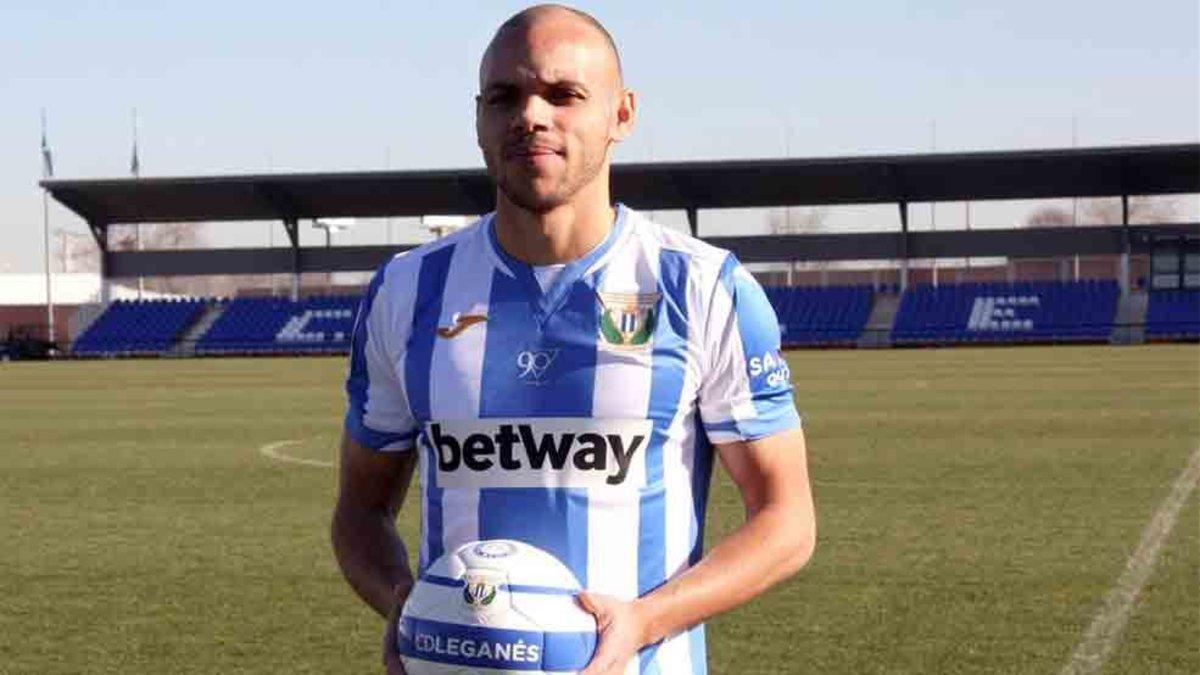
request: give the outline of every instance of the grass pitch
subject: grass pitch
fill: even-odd
[[[709,623],[709,650],[713,673],[1055,673],[1062,668],[1121,572],[1147,524],[1200,440],[1200,349],[1174,346],[796,352],[788,355],[807,429],[819,520],[819,550],[802,575],[756,602]],[[282,462],[256,452],[269,443],[292,457],[332,461],[342,410],[340,359],[263,359],[10,364],[0,365],[0,673],[378,673],[380,622],[353,597],[332,560],[327,535],[335,472],[328,468]],[[1104,672],[1200,673],[1200,516],[1191,494]],[[709,514],[710,543],[742,518],[736,494],[718,470]],[[407,508],[400,526],[411,542],[415,536],[416,508]]]

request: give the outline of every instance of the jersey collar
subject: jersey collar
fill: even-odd
[[[498,240],[495,230],[495,213],[490,213],[484,226],[490,249],[500,270],[520,281],[535,304],[535,309],[542,320],[554,312],[565,300],[571,286],[594,267],[611,249],[622,236],[627,226],[628,210],[623,204],[617,203],[614,225],[603,241],[582,257],[569,262],[551,285],[543,292],[529,264],[517,259],[504,250]]]

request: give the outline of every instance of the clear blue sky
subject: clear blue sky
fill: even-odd
[[[1200,137],[1200,12],[1196,0],[1155,0],[1118,4],[1016,0],[980,4],[940,0],[919,3],[677,2],[581,3],[609,27],[622,50],[628,82],[642,96],[638,130],[617,153],[617,161],[847,155],[923,151],[930,148],[932,119],[939,151],[1070,146],[1074,117],[1080,146],[1195,141]],[[132,2],[7,2],[0,13],[0,272],[41,270],[39,108],[47,108],[57,177],[108,177],[128,174],[131,108],[138,108],[143,175],[169,175],[481,166],[471,126],[478,57],[496,25],[525,3],[505,2]],[[77,218],[57,206],[52,211],[53,227],[83,232]]]

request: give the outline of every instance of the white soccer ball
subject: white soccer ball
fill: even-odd
[[[418,580],[403,609],[397,631],[397,644],[407,675],[459,675],[504,673],[569,675],[584,669],[594,653],[597,639],[595,619],[574,600],[581,586],[570,569],[547,551],[514,540],[491,540],[468,543],[434,561]]]

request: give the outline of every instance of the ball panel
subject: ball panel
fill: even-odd
[[[511,597],[511,605],[519,613],[528,618],[531,623],[548,632],[559,632],[596,631],[595,618],[577,604],[574,593],[567,595],[555,595],[512,592]]]
[[[507,570],[509,583],[579,589],[579,583],[568,567],[551,554],[541,549],[516,540],[492,540],[483,542],[471,542],[456,549],[454,557],[459,559],[466,568],[478,567]]]
[[[409,674],[418,673],[422,675],[571,675],[547,671],[511,670],[473,668],[457,665],[436,663],[414,659],[401,658]]]
[[[595,619],[578,605],[575,598],[581,586],[567,567],[549,553],[515,540],[495,540],[465,544],[431,564],[417,583],[402,612],[397,631],[397,645],[409,675],[469,675],[477,673],[510,673],[570,675],[585,667],[594,652],[597,639]]]
[[[587,632],[559,632],[545,633],[535,630],[518,630],[485,626],[466,626],[461,624],[406,617],[402,620],[398,640],[401,656],[424,661],[477,668],[488,668],[522,672],[548,670],[574,672],[586,666],[595,648],[596,635],[594,630]]]

